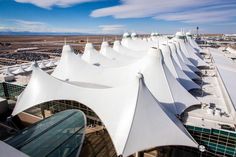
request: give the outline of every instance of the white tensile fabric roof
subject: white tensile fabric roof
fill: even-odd
[[[161,105],[152,95],[144,83],[146,78],[143,78],[141,74],[131,83],[120,87],[99,89],[95,88],[86,88],[75,85],[68,82],[57,79],[49,75],[38,68],[34,68],[32,76],[27,86],[23,92],[18,98],[17,102],[12,115],[15,115],[33,106],[46,102],[54,100],[73,100],[84,104],[93,110],[98,116],[104,124],[112,140],[118,155],[128,156],[136,152],[158,146],[175,145],[181,145],[193,147],[197,147],[198,145],[191,137],[184,128],[181,122],[172,114]]]
[[[127,48],[135,51],[144,51],[148,50],[151,46],[149,45],[147,41],[139,39],[139,38],[136,40],[134,40],[130,38],[123,38],[121,42],[122,45]]]
[[[180,44],[180,48],[187,58],[189,58],[192,63],[196,66],[207,66],[207,64],[195,53],[193,49],[191,49],[190,45],[187,44],[190,44],[186,41],[188,40],[182,39],[184,37],[185,39],[185,35],[181,35],[178,31],[176,34],[176,37],[172,40],[174,40]]]
[[[119,66],[122,64],[114,60],[112,60],[104,56],[97,51],[94,47],[92,43],[87,43],[85,46],[84,52],[82,56],[81,55],[81,59],[82,59],[88,63],[90,64],[97,65],[105,67]],[[79,55],[78,57],[80,57]]]
[[[122,54],[132,57],[137,58],[142,57],[147,54],[146,53],[145,51],[135,51],[127,48],[122,45],[121,45],[120,41],[116,40],[117,41],[114,41],[113,49],[119,53]]]
[[[194,72],[199,72],[200,71],[187,57],[183,52],[180,46],[180,43],[175,41],[177,49],[177,52],[185,64]]]
[[[52,67],[56,66],[52,60],[51,60],[44,66],[48,67]]]
[[[196,72],[200,71],[195,67],[200,66],[208,66],[201,58],[200,56],[193,48],[187,40],[185,36],[182,32],[177,32],[176,35],[176,37],[172,39],[174,41],[178,43],[178,48],[180,52],[178,52],[182,54],[179,54],[187,65],[195,72]],[[162,43],[167,43],[168,45],[168,40],[167,40],[164,38],[159,38],[154,41],[150,40],[150,41],[141,40],[140,38],[135,39],[129,38],[123,38],[121,42],[123,46],[124,46],[132,50],[139,51],[143,51],[147,50],[152,47],[160,47],[158,46]]]
[[[149,89],[152,93],[160,102],[165,103],[167,108],[177,114],[181,114],[185,109],[192,105],[200,104],[200,102],[189,93],[175,78],[165,64],[162,57],[160,50],[152,48],[146,57],[140,60],[135,63],[125,66],[112,68],[105,68],[93,66],[86,63],[74,54],[70,49],[71,49],[69,45],[64,45],[62,55],[60,62],[52,74],[53,76],[62,80],[69,80],[70,82],[83,83],[88,83],[96,85],[100,85],[108,87],[116,87],[121,85],[128,84],[133,81],[134,77],[132,76],[141,71],[146,79],[146,83]]]
[[[191,46],[190,42],[188,40],[188,38],[185,43],[187,44],[185,44],[188,51],[191,52],[195,53],[201,60],[202,58],[202,56],[200,54],[199,50],[194,48],[195,47]],[[206,64],[205,61],[204,63]],[[203,61],[204,60],[202,60],[202,61]]]
[[[4,71],[4,75],[13,76],[15,75],[11,72],[9,67],[7,67],[5,73]]]
[[[172,56],[172,54],[170,46],[166,45],[161,45],[160,48],[161,48],[164,59],[164,61],[168,68],[171,72],[172,74],[180,83],[186,90],[196,89],[200,89],[200,86],[198,85],[189,78],[180,68],[174,60]]]
[[[227,46],[226,50],[233,54],[236,54],[236,50],[232,49],[234,48],[228,47]]]
[[[20,66],[14,71],[12,73],[17,75],[18,74],[22,74],[26,72],[23,68],[22,65],[18,65]]]
[[[174,38],[173,41],[176,42],[177,48],[177,52],[183,61],[191,70],[191,71],[198,72],[199,72],[199,69],[195,66],[207,66],[207,64],[197,55],[187,46],[185,45],[189,44],[182,39]],[[151,47],[160,47],[158,46],[162,43],[167,43],[168,45],[168,40],[149,41],[144,41],[140,39],[134,40],[130,38],[123,38],[121,44],[122,42],[122,45],[132,50],[139,51],[145,51],[149,49]]]
[[[202,51],[202,47],[201,49],[199,46],[195,41],[194,39],[193,41],[192,34],[190,32],[187,32],[186,35],[187,39],[192,47],[198,50],[198,51]]]
[[[170,46],[173,58],[173,59],[178,65],[185,74],[191,79],[200,79],[200,77],[195,73],[186,65],[177,51],[177,47],[176,44],[178,43],[169,42],[168,46],[169,45]]]
[[[41,61],[39,64],[39,68],[43,69],[47,68],[45,65],[44,61]]]
[[[129,64],[135,61],[136,61],[136,59],[132,57],[128,56],[124,54],[121,54],[117,52],[113,49],[110,47],[109,46],[108,42],[104,42],[106,41],[102,42],[101,46],[100,53],[106,57],[112,60],[114,60],[118,62],[122,65],[122,64],[124,65]]]
[[[30,64],[32,65],[30,65],[26,68],[24,70],[29,72],[33,70],[33,66],[37,63],[35,61]]]

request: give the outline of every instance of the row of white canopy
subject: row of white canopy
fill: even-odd
[[[29,65],[20,65],[16,67],[10,68],[11,67],[6,68],[5,73],[4,71],[4,75],[14,75],[23,74],[27,72],[31,72],[33,70],[33,66],[37,63],[35,61],[33,62]],[[38,62],[39,66],[39,68],[43,69],[48,68],[55,67],[57,63],[55,61],[51,60],[49,61],[42,61]]]
[[[139,38],[123,38],[121,42],[115,41],[112,49],[107,42],[103,42],[101,48],[100,53],[95,50],[91,43],[87,43],[83,55],[76,55],[70,45],[64,45],[61,58],[53,73],[49,75],[36,66],[33,66],[33,74],[27,86],[18,99],[12,115],[16,115],[21,112],[29,108],[42,103],[55,100],[73,100],[82,103],[92,109],[98,116],[104,124],[112,140],[118,155],[127,156],[139,151],[154,147],[170,145],[181,145],[193,147],[198,147],[196,141],[192,138],[176,115],[180,115],[187,108],[201,103],[187,91],[201,88],[191,79],[201,79],[194,73],[199,71],[197,66],[208,66],[200,57],[199,51],[195,51],[191,45],[187,46],[190,43],[181,34],[177,34],[175,38],[168,42],[159,40],[158,42],[154,40],[145,41]]]
[[[227,47],[226,50],[232,54],[236,55],[234,54],[236,54],[236,50],[230,47]]]

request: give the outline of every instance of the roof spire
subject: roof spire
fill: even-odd
[[[140,71],[139,73],[138,71],[137,76],[139,79],[143,79],[143,75]]]
[[[66,36],[64,39],[64,45],[67,45]]]

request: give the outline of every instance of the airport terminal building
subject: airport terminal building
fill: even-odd
[[[236,95],[234,91],[236,78],[235,63],[231,58],[232,54],[227,53],[221,49],[201,48],[197,45],[190,33],[179,32],[171,39],[153,32],[149,38],[140,38],[134,33],[130,34],[125,33],[121,41],[114,41],[113,46],[106,42],[102,43],[100,51],[96,50],[90,42],[86,44],[83,55],[76,55],[69,44],[64,45],[60,60],[51,60],[5,68],[0,75],[2,81],[0,85],[1,109],[3,122],[1,126],[7,130],[1,138],[5,142],[1,144],[14,150],[18,154],[23,153],[27,156],[128,156],[134,155],[141,156],[210,156],[221,156],[232,157],[236,155],[236,132],[235,128],[236,116]]]

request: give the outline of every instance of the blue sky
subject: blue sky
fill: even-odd
[[[183,28],[187,31],[192,30],[199,26],[202,33],[236,33],[236,0],[0,0],[0,31],[10,31],[51,32],[71,32],[94,33],[110,33],[119,34],[127,31],[131,32],[134,31],[138,33],[149,33],[153,31],[163,33],[173,33]]]

